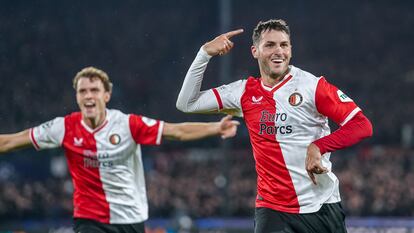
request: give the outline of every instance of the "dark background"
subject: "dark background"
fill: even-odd
[[[230,21],[223,26],[221,12],[224,1],[61,1],[0,1],[0,133],[16,132],[77,110],[72,81],[75,74],[84,67],[91,65],[106,70],[115,85],[109,108],[117,108],[126,113],[140,114],[170,122],[219,120],[220,116],[184,114],[175,109],[175,102],[186,72],[201,45],[228,30],[244,28],[245,32],[233,39],[235,46],[230,55],[211,59],[202,88],[206,89],[253,75],[258,76],[257,63],[250,54],[251,33],[258,21],[273,18],[284,18],[291,27],[293,50],[292,64],[316,75],[322,75],[348,95],[361,107],[374,126],[374,136],[355,147],[333,154],[335,172],[340,178],[345,208],[348,214],[358,216],[412,216],[414,209],[411,205],[414,194],[413,154],[410,128],[413,124],[414,50],[414,2],[401,0],[387,1],[310,1],[300,0],[292,1],[248,0],[232,1],[225,13]],[[251,216],[255,192],[254,164],[250,154],[250,145],[246,129],[242,126],[237,137],[224,143],[216,138],[191,143],[167,142],[160,148],[149,147],[144,150],[150,201],[151,217],[170,217],[182,212],[194,218],[216,216]],[[0,220],[5,222],[24,219],[69,219],[71,212],[71,190],[70,179],[64,169],[59,167],[64,162],[60,149],[36,153],[33,148],[0,156]],[[204,154],[210,158],[203,162],[194,159],[194,154]],[[224,77],[219,74],[226,68],[229,75]],[[227,183],[222,187],[219,181],[223,176]],[[199,183],[212,185],[198,188]],[[181,180],[189,176],[193,177],[191,181]],[[52,166],[63,173],[53,172]]]

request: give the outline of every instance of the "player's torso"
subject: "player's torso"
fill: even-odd
[[[74,184],[75,189],[74,196],[74,217],[80,217],[91,218],[110,223],[129,223],[138,221],[146,218],[147,210],[145,187],[140,148],[132,138],[129,125],[128,116],[117,111],[112,110],[108,110],[107,119],[103,125],[93,130],[88,127],[78,119],[69,117],[65,117],[65,135],[63,141],[63,145]],[[90,211],[95,211],[95,213],[90,213]]]
[[[318,79],[307,79],[303,76],[298,75],[287,77],[278,85],[273,88],[264,87],[259,79],[250,78],[246,84],[245,91],[241,99],[241,105],[244,118],[249,130],[253,143],[265,141],[272,141],[281,144],[287,144],[299,146],[302,144],[307,145],[311,142],[324,135],[329,129],[327,125],[327,118],[318,113],[315,104],[315,93]]]
[[[66,119],[65,136],[63,142],[63,146],[70,154],[67,159],[76,159],[70,156],[80,156],[79,158],[82,158],[83,163],[77,163],[76,166],[81,166],[85,168],[90,168],[111,169],[119,165],[128,165],[124,163],[136,148],[136,145],[130,134],[127,116],[124,116],[108,120],[100,127],[93,130],[88,127],[79,121],[75,121],[71,122]]]
[[[315,104],[315,93],[318,82],[318,78],[306,73],[294,71],[273,88],[265,87],[259,79],[249,78],[246,83],[245,90],[241,98],[241,105],[244,119],[248,128],[255,159],[258,176],[258,206],[268,207],[287,212],[301,212],[300,208],[312,202],[313,195],[308,195],[311,191],[312,185],[305,169],[305,162],[307,146],[315,140],[330,133],[327,118],[318,113]]]

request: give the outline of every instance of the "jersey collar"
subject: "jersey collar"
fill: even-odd
[[[83,120],[82,118],[81,120],[81,124],[89,133],[94,134],[96,133],[106,126],[108,122],[108,110],[106,109],[105,119],[103,123],[98,127],[94,129],[90,128]]]
[[[275,86],[271,87],[264,84],[262,78],[260,78],[261,85],[264,90],[268,91],[273,93],[274,92],[277,90],[290,80],[291,80],[293,76],[292,75],[292,68],[291,68],[289,73],[285,75],[283,79],[278,83]]]

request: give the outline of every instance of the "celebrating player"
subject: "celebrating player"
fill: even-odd
[[[182,141],[200,139],[208,136],[219,135],[223,138],[233,137],[236,133],[238,122],[231,120],[231,116],[224,117],[220,122],[208,123],[169,123],[133,114],[128,115],[116,110],[105,108],[111,97],[112,84],[105,72],[93,67],[88,67],[78,72],[73,81],[73,86],[76,91],[76,98],[80,111],[63,117],[59,117],[33,128],[14,134],[6,134],[0,135],[0,152],[3,153],[32,145],[38,150],[59,147],[63,147],[66,156],[74,187],[74,231],[83,233],[130,232],[144,233],[144,222],[148,217],[148,208],[140,145],[159,145],[163,137]]]
[[[257,179],[257,191],[255,221],[255,233],[267,233],[271,232],[286,233],[339,233],[346,232],[343,210],[341,206],[337,177],[331,172],[330,152],[350,146],[372,135],[372,125],[352,99],[322,77],[317,77],[290,64],[292,55],[289,26],[282,20],[271,20],[259,23],[253,31],[251,51],[254,58],[258,60],[261,78],[251,77],[205,91],[199,91],[208,62],[212,56],[227,54],[235,45],[230,39],[244,31],[241,29],[228,32],[219,36],[203,45],[189,69],[177,100],[177,108],[184,112],[224,112],[243,117],[248,129],[256,163]],[[328,124],[328,117],[341,127],[331,134]]]

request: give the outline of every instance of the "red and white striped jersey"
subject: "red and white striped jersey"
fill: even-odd
[[[331,171],[326,174],[316,175],[318,184],[314,186],[305,169],[305,160],[308,145],[314,141],[329,134],[328,117],[338,124],[343,125],[353,117],[360,110],[353,101],[337,88],[326,81],[323,77],[319,78],[294,66],[290,66],[290,71],[279,84],[271,88],[264,85],[261,79],[250,77],[246,80],[240,80],[211,90],[216,99],[217,105],[220,111],[225,110],[244,118],[248,129],[256,163],[257,179],[257,194],[256,206],[269,208],[290,213],[309,213],[318,211],[323,203],[332,203],[340,201],[340,197],[337,178]],[[330,153],[323,155],[322,165],[331,170]]]
[[[145,221],[148,217],[148,208],[140,144],[151,145],[160,145],[164,122],[137,115],[127,115],[117,110],[107,109],[105,122],[99,128],[91,129],[84,123],[80,112],[73,113],[64,117],[59,117],[31,129],[31,140],[36,149],[45,149],[59,147],[63,147],[67,160],[74,187],[74,217],[92,219],[103,223],[118,224],[127,224]]]

